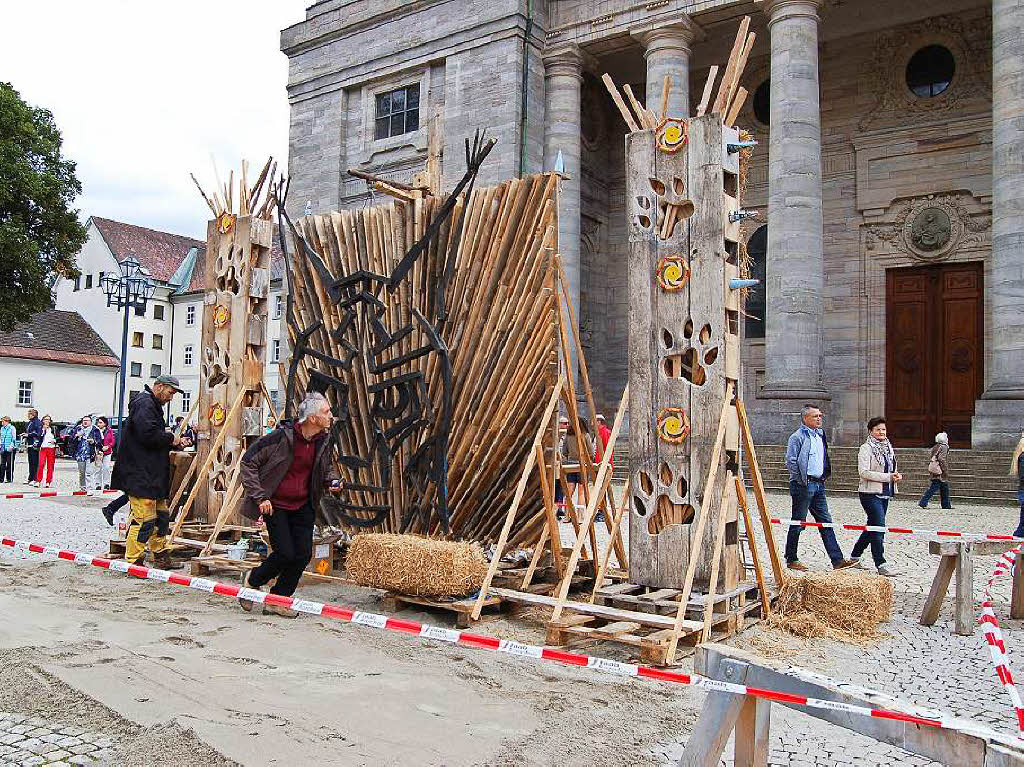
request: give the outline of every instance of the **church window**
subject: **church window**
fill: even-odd
[[[770,78],[761,83],[755,91],[752,104],[754,115],[758,122],[765,126],[770,126]]]
[[[415,131],[419,129],[419,83],[383,93],[375,94],[375,122],[374,139],[379,140]]]
[[[955,72],[955,61],[952,53],[946,48],[940,45],[929,45],[917,51],[909,60],[906,67],[906,82],[912,92],[920,98],[930,98],[938,95],[947,90],[951,83]]]

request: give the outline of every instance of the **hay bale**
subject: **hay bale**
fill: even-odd
[[[783,586],[776,606],[768,625],[805,638],[825,638],[849,642],[862,642],[879,638],[878,625],[888,621],[891,613],[893,588],[888,578],[852,569],[788,577]]]
[[[475,544],[442,541],[410,535],[372,533],[357,536],[351,541],[346,559],[347,574],[358,584],[409,595],[439,597],[465,596],[479,590],[486,574],[488,565],[479,546]]]

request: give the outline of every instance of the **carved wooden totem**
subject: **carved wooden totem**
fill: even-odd
[[[737,131],[723,126],[719,114],[686,120],[668,118],[654,131],[639,131],[626,136],[627,208],[630,249],[629,265],[630,499],[630,581],[657,588],[682,588],[690,558],[698,558],[693,588],[707,591],[718,514],[722,513],[726,466],[734,469],[738,456],[738,432],[733,405],[727,410],[728,429],[714,488],[704,487],[728,384],[739,382],[739,291],[730,290],[729,280],[738,276],[738,154],[728,152],[728,143],[738,141]],[[736,587],[740,574],[735,505],[726,525],[718,594]],[[713,493],[701,541],[694,539],[695,522],[705,493]]]
[[[209,222],[205,268],[206,286],[203,315],[197,459],[202,465],[223,428],[229,430],[217,448],[208,474],[196,497],[196,518],[214,521],[220,511],[231,476],[248,444],[263,434],[264,404],[260,386],[263,379],[266,354],[272,223],[267,219],[225,213]],[[232,418],[228,418],[241,392],[241,401]]]

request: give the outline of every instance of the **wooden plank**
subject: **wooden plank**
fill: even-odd
[[[1014,550],[1020,545],[1020,541],[985,540],[979,539],[958,539],[954,540],[944,539],[931,539],[929,543],[929,553],[933,555],[959,555],[962,547],[966,543],[970,543],[972,555],[985,556],[1001,554]]]
[[[675,620],[672,616],[623,610],[608,606],[567,600],[563,602],[563,609],[577,613],[614,620],[634,621],[644,625],[667,629],[674,628]],[[508,601],[538,606],[553,607],[559,602],[558,597],[517,591],[494,586],[490,592]],[[687,620],[682,623],[683,630],[696,631],[703,627],[699,621]],[[557,620],[548,622],[557,625],[569,616],[564,615]]]
[[[700,102],[696,114],[697,118],[703,116],[706,112],[709,105],[715,82],[719,69],[719,65],[713,65],[710,69],[708,75]]]
[[[614,638],[624,634],[628,634],[640,628],[641,624],[629,621],[616,621],[597,628],[593,629],[591,635],[597,638]]]
[[[733,475],[731,471],[726,471],[725,495],[722,500],[722,508],[718,516],[718,524],[715,535],[712,557],[712,564],[705,606],[703,628],[700,641],[705,642],[710,638],[712,615],[714,607],[714,598],[717,587],[721,558],[725,535],[726,524],[729,516],[725,511],[734,502],[733,491]]]
[[[673,662],[676,648],[681,632],[698,561],[696,557],[691,557],[688,564],[680,599],[680,605],[675,619],[674,634],[670,641],[667,657],[669,662]],[[712,487],[719,468],[721,448],[723,444],[727,413],[732,393],[732,382],[726,386],[726,395],[719,421],[718,432],[713,445],[709,469],[709,474],[705,484],[706,488]],[[695,540],[701,540],[703,530],[706,524],[712,500],[712,493],[705,491],[694,537]]]
[[[623,420],[629,395],[629,384],[627,383],[623,392],[612,428],[607,448],[604,453],[598,472],[595,484],[599,491],[589,500],[582,525],[585,529],[592,530],[599,500],[604,493],[604,484],[611,479],[610,460]],[[552,619],[557,619],[562,610],[561,602],[567,598],[572,575],[578,563],[583,542],[582,536],[578,536],[566,568],[566,575],[562,580],[558,593],[559,600],[553,612]]]
[[[770,701],[760,698],[754,698],[747,696],[736,724],[734,750],[734,767],[764,767],[768,764],[770,729]]]
[[[622,503],[618,505],[611,523],[611,528],[609,540],[605,548],[596,573],[590,601],[594,602],[599,588],[603,587],[612,551],[617,541],[621,542],[621,525],[622,517],[629,505],[630,491],[630,482],[627,481]]]
[[[623,89],[626,94],[630,104],[637,114],[638,120],[638,124],[649,130],[653,130],[656,126],[652,124],[646,109],[640,103],[634,94],[630,85],[628,83],[623,86]]]
[[[661,119],[665,119],[667,117],[667,113],[672,83],[671,75],[667,74],[664,76],[660,108],[660,115]],[[688,115],[679,115],[679,117],[688,117]]]
[[[767,591],[764,575],[756,540],[754,536],[754,530],[746,500],[745,489],[740,478],[735,477],[735,490],[739,508],[744,522],[744,528],[752,558],[762,606],[762,617],[766,618],[771,614],[770,597]]]
[[[946,595],[950,581],[955,570],[957,557],[953,555],[943,555],[940,559],[938,568],[935,575],[919,621],[921,625],[929,626],[934,624],[940,612],[942,604]]]
[[[762,529],[767,545],[774,578],[777,585],[781,587],[785,577],[774,535],[773,525],[770,520],[762,475],[760,469],[752,436],[743,401],[737,396],[736,401],[736,410],[743,442],[743,448],[751,472],[752,484]]]
[[[551,548],[553,563],[558,573],[563,573],[563,565],[559,524],[554,506],[553,494],[548,479],[546,463],[544,459],[544,449],[542,443],[537,443],[535,447],[536,456],[535,460],[538,467],[538,472],[542,493],[546,521],[545,534],[537,546],[538,551],[542,551],[545,539],[551,541]],[[558,450],[552,450],[553,454]]]
[[[726,107],[726,100],[742,50],[747,38],[750,22],[750,16],[745,16],[741,22],[735,38],[734,42],[718,92],[710,113],[722,113]]]
[[[965,636],[973,635],[974,627],[973,582],[973,544],[965,542],[960,544],[961,550],[956,562],[956,585],[954,609],[954,633]]]
[[[623,100],[614,82],[609,74],[605,73],[601,78],[619,111],[632,134],[641,130],[635,121]]]
[[[746,88],[740,86],[735,98],[725,118],[725,124],[728,126],[735,126],[740,112],[748,96]]]
[[[481,586],[472,615],[474,621],[479,618],[491,582],[495,574],[507,543],[509,534],[525,490],[527,481],[535,463],[536,457],[534,447],[540,443],[548,421],[561,395],[565,380],[564,375],[559,378],[550,397],[526,460],[513,500],[510,506],[485,578]]]

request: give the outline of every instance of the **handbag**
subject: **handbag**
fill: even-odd
[[[938,477],[942,475],[943,471],[936,455],[932,454],[927,466],[928,473],[934,477]]]

